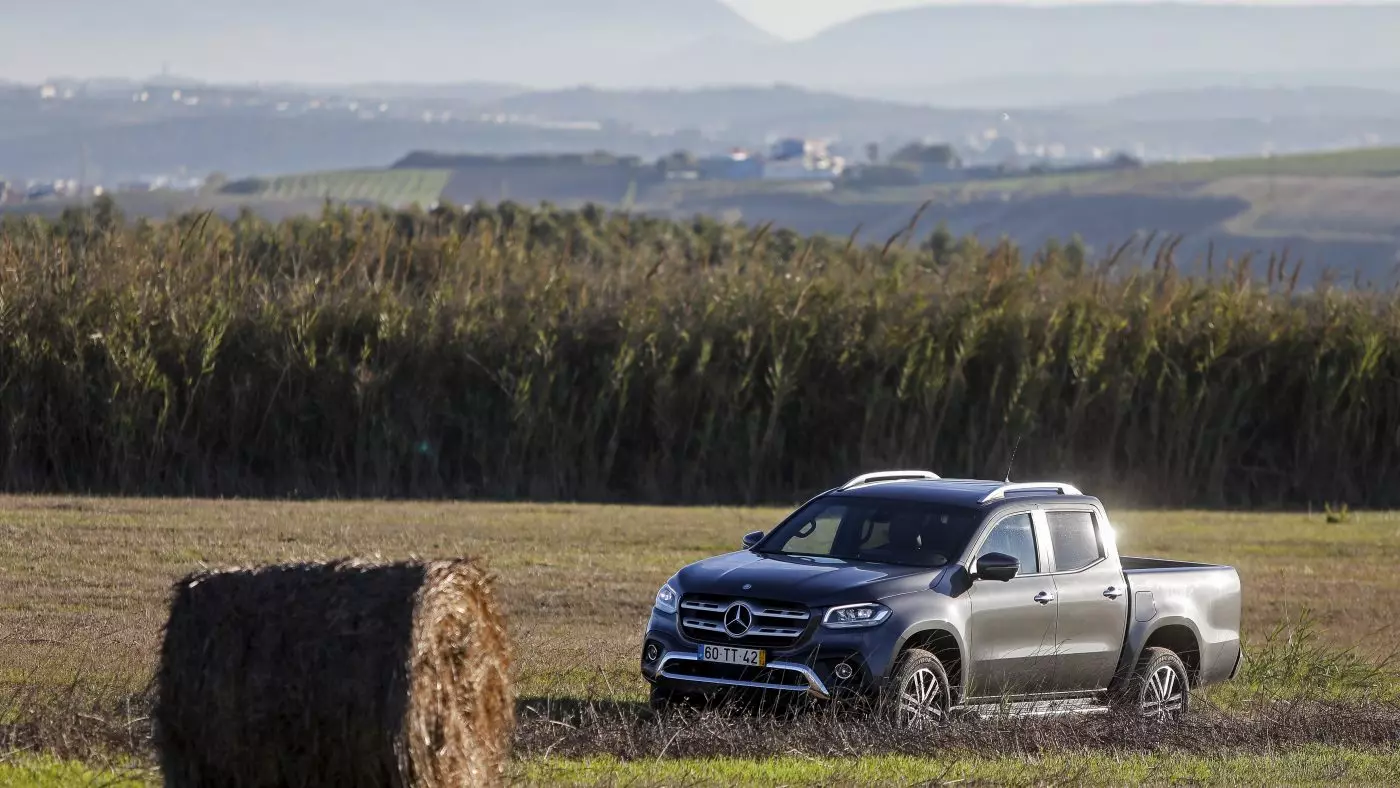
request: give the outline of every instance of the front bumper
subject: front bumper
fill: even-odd
[[[886,673],[888,658],[884,649],[876,645],[885,639],[871,634],[878,630],[828,630],[819,628],[790,649],[768,649],[768,663],[762,668],[748,668],[701,661],[699,657],[700,644],[678,633],[675,616],[653,611],[643,643],[641,669],[644,678],[655,685],[702,694],[713,694],[727,689],[769,691],[824,700],[874,694]],[[841,677],[841,664],[850,669],[848,677]]]
[[[662,680],[680,684],[697,684],[713,687],[727,687],[771,691],[805,693],[824,700],[832,699],[831,691],[811,667],[800,663],[781,661],[769,662],[763,669],[754,671],[753,678],[744,678],[742,674],[730,676],[707,674],[696,653],[670,652],[662,655],[652,681]],[[800,679],[802,683],[792,683],[790,676]],[[759,680],[765,676],[769,680]]]

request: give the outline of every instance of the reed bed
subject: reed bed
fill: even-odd
[[[949,237],[880,239],[874,244],[757,228],[510,205],[415,212],[328,210],[320,217],[279,223],[192,215],[161,223],[130,223],[102,204],[52,222],[9,219],[0,226],[0,487],[7,490],[195,495],[453,497],[732,502],[790,501],[876,466],[930,467],[945,475],[1002,477],[1017,439],[1016,477],[1060,476],[1140,504],[1398,506],[1400,469],[1400,300],[1396,291],[1324,285],[1301,292],[1294,261],[1208,261],[1210,276],[1185,276],[1174,260],[1172,241],[1125,247],[1095,259],[1075,243],[1034,250]]]

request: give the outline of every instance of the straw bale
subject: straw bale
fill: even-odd
[[[501,781],[515,722],[509,675],[512,654],[489,576],[472,560],[386,564],[354,560],[327,563],[229,569],[193,574],[175,583],[156,682],[155,739],[168,788],[378,787],[431,788],[497,784]]]

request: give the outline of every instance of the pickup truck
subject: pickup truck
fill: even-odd
[[[888,471],[862,475],[807,502],[769,531],[745,535],[742,549],[685,566],[658,590],[644,636],[640,670],[652,687],[653,706],[737,689],[827,700],[863,697],[897,725],[940,723],[956,712],[1001,709],[1026,713],[1086,712],[1125,708],[1151,718],[1173,721],[1187,713],[1192,687],[1233,679],[1241,666],[1241,584],[1233,567],[1119,556],[1112,524],[1101,502],[1064,483],[1015,483],[944,479],[926,471]]]

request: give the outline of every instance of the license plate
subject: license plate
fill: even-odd
[[[709,645],[701,645],[699,651],[699,657],[702,661],[723,663],[754,667],[763,667],[766,663],[766,653],[760,649],[749,649]]]

